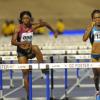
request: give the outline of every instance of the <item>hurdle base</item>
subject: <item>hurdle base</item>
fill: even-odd
[[[60,100],[53,97],[50,97],[50,100]]]
[[[79,88],[82,86],[78,85],[76,86]]]
[[[5,99],[0,99],[1,100],[26,100],[26,98],[3,98]]]
[[[15,86],[10,86],[11,89],[15,88]]]
[[[60,99],[63,100],[69,100],[68,97],[64,97],[66,98]]]

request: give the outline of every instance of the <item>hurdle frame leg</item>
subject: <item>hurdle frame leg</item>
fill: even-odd
[[[10,75],[10,88],[14,88],[13,79],[13,70],[11,70],[9,71]]]
[[[3,79],[2,70],[0,68],[0,100],[3,100],[3,81],[2,83]],[[2,64],[2,58],[0,56],[0,64]]]
[[[54,90],[53,92],[54,86],[54,71],[55,70],[51,69],[51,95],[50,100],[56,100],[56,98],[54,98]],[[50,62],[53,63],[54,63],[54,59],[52,55],[50,58]]]
[[[3,100],[3,87],[2,84],[3,86],[2,80],[3,82],[2,77],[2,70],[0,68],[0,100]]]
[[[11,70],[9,71],[10,75],[10,87],[13,88],[14,88],[13,79],[13,70]],[[12,59],[10,62],[10,64],[13,64],[14,63]]]
[[[67,92],[68,84],[68,69],[66,67],[65,72],[65,81],[64,79],[65,87],[65,100],[68,100]]]
[[[64,74],[65,78],[64,80],[65,86],[65,98],[63,99],[68,100],[67,92],[68,84],[68,69],[66,67],[65,70]],[[64,59],[64,63],[67,63],[67,56],[65,56]]]
[[[53,94],[54,84],[54,79],[53,75],[54,77],[54,72],[52,68],[51,70],[51,95],[50,100],[54,100],[55,99]]]
[[[50,82],[49,77],[49,73],[46,73],[46,100],[50,100],[50,87],[49,89]]]
[[[32,100],[32,66],[29,66],[29,98],[27,99]]]
[[[80,79],[79,70],[81,69],[77,68],[76,71],[76,76],[77,80],[76,78],[77,82],[77,86],[80,87]],[[78,63],[81,61],[78,59],[75,61]]]

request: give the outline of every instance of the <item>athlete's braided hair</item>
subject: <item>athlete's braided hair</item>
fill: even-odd
[[[92,11],[94,12],[91,13],[91,18],[93,19],[95,13],[100,13],[100,10],[96,9]]]
[[[22,11],[20,14],[19,23],[22,23],[22,19],[24,15],[27,15],[33,20],[32,16],[30,11]]]

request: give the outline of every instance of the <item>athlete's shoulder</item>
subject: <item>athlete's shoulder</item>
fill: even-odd
[[[15,27],[15,31],[16,33],[20,32],[20,29],[21,25],[20,24],[16,24]]]
[[[94,25],[91,31],[91,34],[95,34],[93,33],[97,30],[95,26]]]

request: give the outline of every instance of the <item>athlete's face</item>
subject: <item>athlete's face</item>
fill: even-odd
[[[22,21],[25,25],[30,24],[31,19],[30,16],[26,15],[25,14],[22,18]]]
[[[93,17],[93,20],[97,26],[99,25],[100,27],[100,13],[95,13]]]

